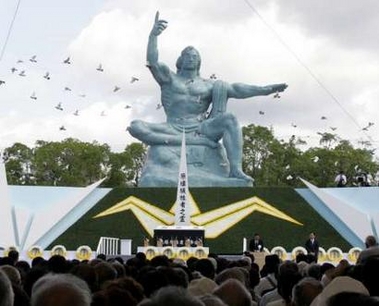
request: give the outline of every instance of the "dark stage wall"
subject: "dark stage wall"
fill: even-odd
[[[269,249],[276,246],[281,246],[289,251],[298,246],[303,246],[311,231],[316,232],[322,247],[326,249],[336,246],[347,252],[352,246],[338,234],[331,224],[327,223],[294,189],[288,188],[194,188],[189,190],[202,213],[253,197],[257,197],[287,215],[301,223],[302,225],[295,224],[264,213],[255,211],[214,239],[205,239],[204,246],[210,247],[210,252],[222,254],[237,254],[242,252],[242,241],[244,237],[251,238],[255,232],[259,232],[265,243],[265,247]],[[110,208],[128,197],[133,196],[167,211],[171,208],[176,199],[176,188],[116,188],[111,191],[88,212],[48,247],[60,244],[64,245],[67,249],[75,249],[79,246],[85,244],[95,250],[101,236],[132,239],[132,249],[135,253],[137,246],[143,246],[143,239],[148,234],[130,209],[99,218],[93,218],[98,214]]]

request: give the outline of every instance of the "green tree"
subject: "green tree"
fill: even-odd
[[[353,186],[355,177],[357,174],[357,169],[361,169],[367,173],[374,174],[378,171],[378,165],[374,158],[374,152],[373,150],[358,148],[354,148],[348,140],[340,140],[334,148],[330,148],[330,146],[319,148],[317,147],[306,150],[302,155],[302,165],[300,170],[299,168],[299,175],[319,187],[328,187],[335,186],[334,180],[336,175],[341,171],[344,171],[348,179],[348,184]]]
[[[292,135],[288,142],[282,141],[281,142],[280,150],[278,150],[277,154],[273,154],[271,158],[279,158],[279,161],[277,163],[280,167],[277,168],[277,186],[289,186],[296,187],[301,183],[297,178],[297,174],[299,170],[301,163],[301,159],[302,153],[298,146],[306,144],[303,140]]]
[[[286,151],[286,147],[279,141],[275,138],[272,130],[264,127],[251,124],[251,125],[242,128],[244,142],[243,149],[243,168],[246,173],[254,178],[256,186],[286,185],[286,177],[284,177],[284,171],[286,164],[290,162],[293,154],[296,156],[298,154],[292,143],[288,146],[291,150]]]
[[[9,184],[14,185],[32,185],[36,183],[34,172],[34,153],[32,149],[25,145],[20,143],[15,143],[10,147],[5,149],[3,154],[4,158],[4,162],[6,167],[7,180]]]
[[[273,136],[273,131],[267,128],[259,126],[250,125],[243,129],[244,137],[244,151],[243,164],[245,171],[255,179],[255,186],[295,186],[298,182],[295,175],[298,171],[300,158],[302,153],[297,146],[304,144],[302,140],[293,136],[286,142],[283,140],[278,140]],[[256,171],[248,171],[253,168]]]
[[[35,175],[39,185],[75,186],[86,186],[95,182],[106,176],[108,170],[110,150],[109,146],[105,144],[101,145],[96,142],[90,143],[69,138],[59,142],[53,142],[37,141],[35,151]]]
[[[138,186],[139,181],[141,174],[144,162],[146,158],[146,147],[141,143],[132,143],[126,147],[125,152],[129,157],[131,161],[131,163],[130,167],[126,170],[127,176],[128,181],[132,183],[133,185]]]
[[[287,143],[283,140],[278,141],[274,136],[272,129],[260,126],[250,125],[243,128],[243,137],[244,141],[243,154],[243,165],[244,171],[255,179],[255,185],[260,186],[282,186],[303,187],[302,182],[296,178],[301,177],[320,187],[326,187],[335,186],[334,180],[336,175],[342,170],[346,173],[349,183],[353,185],[357,169],[361,169],[365,172],[375,175],[378,170],[378,164],[374,158],[374,150],[369,147],[366,142],[362,148],[354,148],[349,141],[340,139],[337,134],[325,133],[319,133],[321,147],[311,147],[304,151],[299,149],[305,142],[299,138],[292,136]]]
[[[105,182],[105,186],[110,187],[122,186],[125,187],[134,187],[138,186],[139,179],[141,174],[144,161],[146,157],[146,147],[141,143],[132,143],[127,146],[123,152],[119,153],[112,153],[110,159],[110,169],[107,181]]]
[[[378,172],[379,166],[376,160],[374,155],[375,151],[372,147],[365,144],[363,148],[354,148],[348,141],[344,140],[339,143],[334,149],[337,153],[338,159],[338,164],[339,168],[345,172],[351,185],[353,182],[354,184],[354,179],[360,170],[364,172],[373,176]]]
[[[242,128],[243,138],[243,158],[242,162],[244,171],[251,176],[252,176],[256,181],[258,177],[265,161],[269,156],[271,154],[270,149],[270,145],[275,139],[271,129],[270,131],[268,128],[252,124]]]
[[[319,187],[333,186],[335,177],[338,172],[338,168],[335,163],[336,163],[337,158],[336,154],[334,150],[323,147],[321,148],[317,147],[315,148],[311,148],[305,151],[302,155],[300,167],[298,170],[298,176],[305,179],[315,185]]]
[[[369,142],[361,143],[361,147],[355,149],[349,141],[340,139],[337,135],[328,133],[320,133],[320,147],[313,147],[303,150],[298,148],[306,143],[298,137],[292,136],[288,142],[276,139],[272,129],[251,124],[243,128],[243,168],[246,173],[254,178],[256,186],[282,186],[303,187],[303,183],[295,178],[301,177],[320,187],[334,186],[334,179],[340,170],[345,171],[350,185],[355,183],[354,179],[359,169],[374,176],[378,172],[379,166],[375,159],[374,150]],[[146,147],[141,143],[134,143],[127,145],[123,152],[117,153],[111,152],[108,145],[95,142],[89,143],[70,138],[58,142],[37,141],[35,148],[31,148],[21,143],[16,143],[10,147],[5,149],[3,157],[6,167],[8,184],[31,185],[88,186],[102,178],[108,177],[102,185],[108,187],[134,187],[138,185],[146,155]]]
[[[322,133],[321,132],[317,133],[321,136],[320,142],[319,140],[320,145],[324,146],[325,148],[330,149],[333,145],[334,144],[338,141],[338,138],[336,134],[328,133],[330,132],[326,132]]]

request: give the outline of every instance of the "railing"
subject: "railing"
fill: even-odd
[[[101,237],[99,240],[99,241],[96,252],[97,254],[112,255],[118,255],[119,253],[119,248],[120,240],[119,238],[107,237]]]

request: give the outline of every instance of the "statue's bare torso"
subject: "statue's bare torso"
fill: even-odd
[[[199,116],[205,115],[212,101],[212,94],[213,82],[209,80],[206,80],[199,77],[192,79],[186,79],[171,72],[171,82],[161,85],[161,100],[166,113],[168,122],[178,122],[178,118],[185,121],[194,119],[199,120]]]

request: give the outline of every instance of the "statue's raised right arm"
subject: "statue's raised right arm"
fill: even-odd
[[[156,12],[154,24],[149,36],[147,51],[147,66],[150,70],[156,80],[160,85],[164,83],[169,81],[170,72],[168,67],[164,64],[158,61],[158,45],[157,38],[167,27],[167,21],[159,19],[159,12]]]

